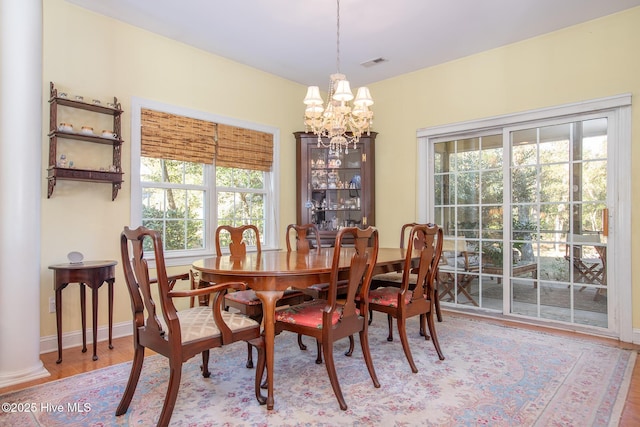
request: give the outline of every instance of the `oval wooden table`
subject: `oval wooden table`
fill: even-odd
[[[273,409],[274,405],[273,386],[274,374],[275,309],[277,300],[282,297],[284,290],[290,287],[305,288],[315,284],[328,282],[332,266],[333,248],[325,248],[307,253],[279,251],[267,251],[248,253],[243,257],[233,258],[229,255],[211,257],[193,262],[193,268],[200,272],[203,281],[222,283],[232,281],[244,282],[255,291],[263,305],[263,318],[266,353],[267,385],[268,383],[267,409]],[[380,248],[374,274],[402,270],[405,257],[405,250],[397,248]],[[342,248],[340,272],[344,279],[348,271],[353,248]]]

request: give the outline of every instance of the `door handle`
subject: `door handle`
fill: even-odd
[[[603,229],[602,234],[605,237],[609,236],[608,235],[608,215],[609,211],[607,207],[602,210],[602,225]]]

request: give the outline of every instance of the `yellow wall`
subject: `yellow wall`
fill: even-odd
[[[640,93],[640,7],[624,12],[511,45],[485,52],[374,84],[370,88],[375,101],[375,130],[379,132],[376,142],[376,225],[382,230],[398,230],[402,223],[415,217],[416,135],[416,129],[577,102],[625,93],[632,93],[632,100]],[[631,176],[633,200],[631,237],[638,234],[640,218],[633,213],[640,207],[640,185],[638,181],[639,170],[634,169]],[[640,163],[640,133],[634,130],[640,129],[640,110],[632,107],[632,163]],[[632,271],[633,283],[633,307],[640,307],[640,267],[634,262]],[[395,245],[397,236],[381,233],[381,245]],[[634,328],[640,328],[640,310],[635,308],[633,322]],[[632,253],[637,254],[640,247],[639,239],[632,239]],[[392,195],[394,201],[390,204],[384,195]]]
[[[68,251],[80,251],[90,260],[107,259],[120,260],[119,235],[125,225],[130,225],[130,184],[131,98],[138,97],[274,127],[280,129],[280,178],[281,200],[279,224],[284,235],[282,226],[295,221],[295,142],[292,133],[302,129],[302,101],[306,88],[298,84],[210,54],[85,10],[61,0],[43,1],[44,13],[43,99],[42,212],[41,298],[41,337],[56,335],[55,316],[48,311],[48,300],[53,294],[53,272],[46,267],[52,264],[65,262]],[[69,92],[70,96],[83,95],[86,100],[99,99],[104,103],[116,95],[125,112],[122,118],[123,147],[122,160],[125,181],[115,201],[111,201],[111,188],[109,184],[59,181],[50,200],[46,192],[46,168],[48,163],[49,89],[50,80],[61,91]],[[81,329],[78,301],[78,285],[72,284],[63,293],[63,332],[76,331]],[[117,266],[114,323],[131,321],[130,305],[121,266]],[[100,289],[99,325],[106,325],[106,285]],[[83,123],[77,122],[74,127],[79,128]]]
[[[43,176],[41,283],[41,337],[55,335],[55,315],[48,312],[48,298],[53,295],[51,264],[65,262],[67,252],[80,250],[87,259],[120,259],[118,237],[124,225],[129,225],[130,203],[130,104],[133,96],[277,127],[280,131],[280,234],[284,234],[283,225],[295,221],[295,145],[291,132],[302,130],[301,117],[305,87],[87,11],[60,0],[44,1],[43,114],[42,166]],[[397,232],[388,233],[383,230],[398,230],[401,224],[415,219],[415,181],[416,129],[631,92],[635,96],[640,89],[640,60],[636,50],[640,43],[640,7],[629,11],[522,42],[370,85],[374,97],[375,129],[379,133],[376,143],[376,216],[382,245],[397,246]],[[53,81],[60,90],[104,100],[117,96],[125,112],[122,123],[124,144],[123,153],[124,185],[116,200],[111,202],[109,185],[65,181],[58,184],[51,199],[46,199],[46,178],[49,81]],[[77,285],[64,293],[63,332],[80,330]],[[120,266],[116,278],[115,323],[131,320],[129,301]],[[100,325],[106,325],[106,286],[100,292]],[[634,135],[633,159],[638,161],[640,136]],[[634,267],[634,289],[640,289],[639,267]],[[633,125],[640,126],[640,113],[634,108]],[[634,328],[640,327],[640,309],[634,313]],[[637,230],[639,218],[632,216],[633,230]],[[634,307],[640,298],[635,292]],[[637,183],[631,190],[639,194]],[[637,207],[640,195],[632,203]],[[639,243],[633,242],[635,254]]]

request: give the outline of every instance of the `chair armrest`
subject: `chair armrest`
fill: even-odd
[[[190,277],[189,273],[185,273],[183,274],[175,275],[167,277],[169,285],[169,289],[173,289],[173,288],[178,280],[186,280],[190,279]],[[156,283],[158,282],[157,278],[150,278],[149,281],[150,284]]]
[[[209,286],[201,288],[184,290],[172,290],[168,293],[170,297],[193,297],[225,291],[228,289],[243,290],[247,289],[246,283],[242,282],[225,282],[227,283],[216,284]]]

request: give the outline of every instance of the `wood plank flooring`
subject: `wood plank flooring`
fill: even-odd
[[[0,394],[29,387],[101,368],[131,360],[133,356],[132,337],[127,337],[113,339],[114,349],[109,351],[107,342],[99,342],[97,352],[99,358],[96,362],[92,361],[92,348],[89,344],[87,353],[82,353],[79,347],[63,350],[63,360],[61,364],[56,364],[57,352],[42,354],[41,359],[46,369],[50,372],[52,376],[8,387],[0,388]],[[640,426],[640,363],[636,362],[630,387],[620,422],[620,427]],[[568,336],[585,336],[580,334],[554,330],[494,319],[483,319],[490,322],[514,325],[525,328],[543,330],[548,333],[555,333]],[[613,340],[605,338],[591,337],[594,341],[640,352],[640,346],[626,343],[619,343]],[[458,313],[450,315],[465,316]],[[151,351],[147,351],[148,355],[153,354]]]

